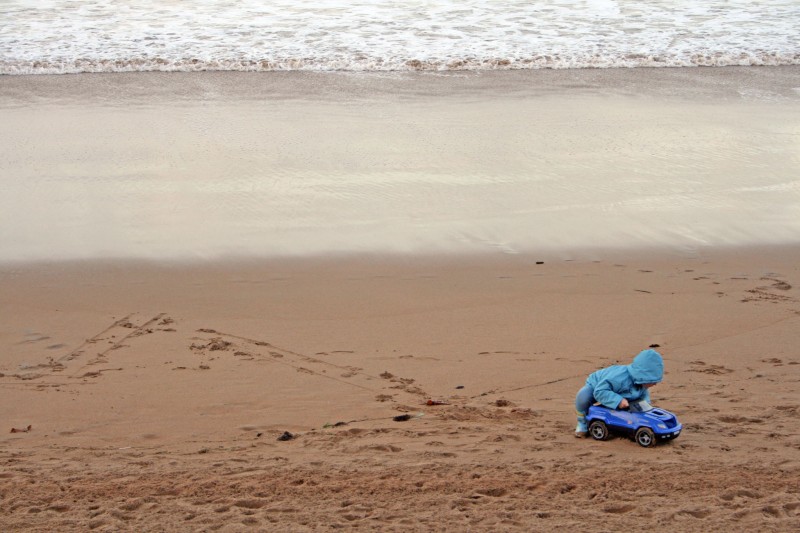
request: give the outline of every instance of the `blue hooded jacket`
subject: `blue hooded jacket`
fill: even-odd
[[[650,398],[648,390],[641,385],[661,382],[663,378],[663,358],[656,350],[648,349],[639,353],[630,365],[614,365],[599,370],[591,374],[586,381],[586,385],[592,387],[595,400],[608,408],[616,408],[624,397],[629,401],[645,400],[649,402]]]

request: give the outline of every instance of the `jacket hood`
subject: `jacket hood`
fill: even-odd
[[[641,352],[634,358],[632,364],[628,365],[629,372],[635,384],[639,385],[649,383],[658,383],[662,381],[663,377],[663,360],[661,355],[655,350],[649,349]]]

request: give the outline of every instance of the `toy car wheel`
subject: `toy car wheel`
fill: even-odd
[[[650,428],[643,427],[638,429],[635,435],[635,441],[641,446],[645,447],[649,447],[655,445],[656,441],[654,433]]]
[[[589,426],[588,431],[592,438],[596,440],[606,440],[609,434],[608,429],[605,423],[598,420],[594,420]]]

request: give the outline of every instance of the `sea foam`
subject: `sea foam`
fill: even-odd
[[[47,74],[97,72],[229,70],[238,71],[304,70],[309,71],[476,70],[507,69],[785,65],[800,64],[800,3],[792,0],[767,0],[762,2],[713,0],[698,2],[615,0],[568,0],[557,2],[518,0],[496,3],[471,0],[399,1],[234,1],[186,0],[179,2],[129,0],[83,3],[66,0],[7,0],[0,5],[0,74]]]

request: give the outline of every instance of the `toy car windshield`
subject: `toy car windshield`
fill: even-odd
[[[648,403],[648,402],[644,400],[629,403],[629,410],[632,412],[647,412],[653,410],[653,406]]]

